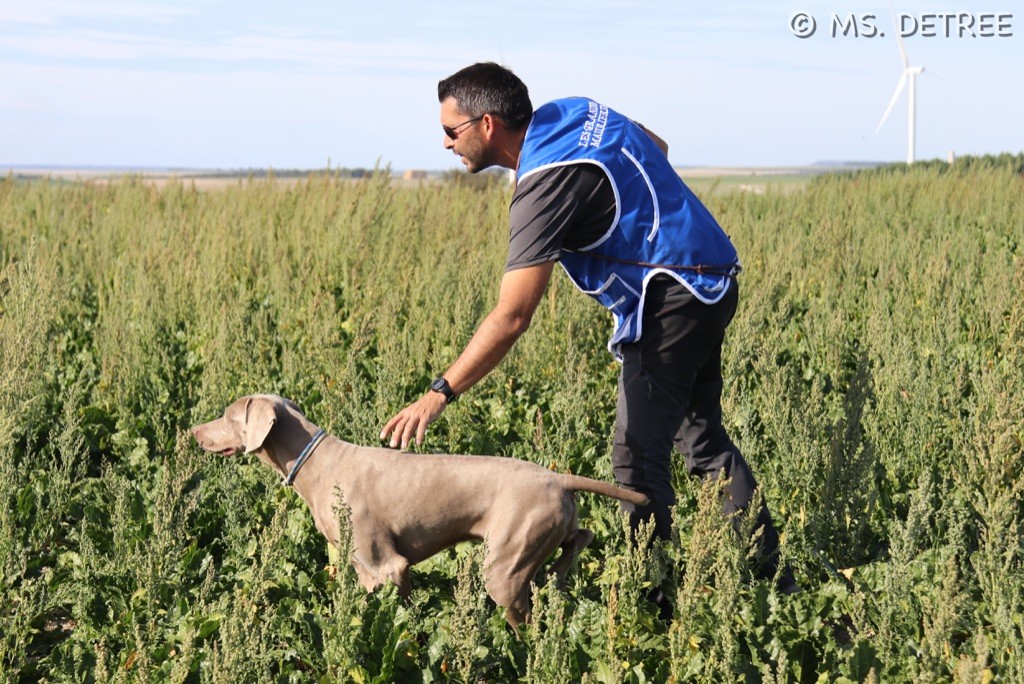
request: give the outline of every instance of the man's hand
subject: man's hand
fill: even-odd
[[[438,392],[430,391],[417,401],[403,409],[386,423],[380,435],[382,441],[387,440],[390,435],[389,446],[393,448],[400,446],[402,450],[407,449],[414,436],[416,445],[422,445],[427,426],[440,416],[446,406],[446,399],[444,395]]]
[[[551,276],[554,262],[548,262],[510,271],[503,276],[497,305],[484,320],[459,358],[443,375],[455,392],[463,393],[484,377],[501,361],[518,338],[528,327]],[[408,406],[386,423],[380,435],[382,441],[390,439],[389,446],[407,448],[415,435],[417,446],[422,443],[428,425],[442,413],[446,405],[446,398],[442,393],[432,391]]]

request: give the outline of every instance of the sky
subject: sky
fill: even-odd
[[[1024,4],[1014,1],[894,0],[896,6],[853,0],[811,0],[698,3],[681,0],[520,0],[514,3],[316,0],[265,1],[167,0],[0,0],[0,168],[35,166],[240,169],[297,169],[390,166],[395,170],[461,168],[457,158],[442,148],[436,82],[474,61],[496,61],[509,67],[527,83],[534,105],[565,96],[586,95],[642,123],[670,143],[670,160],[677,166],[791,166],[826,161],[903,161],[907,158],[908,96],[906,88],[877,135],[877,127],[904,70],[896,37],[901,22],[910,65],[926,67],[917,80],[917,159],[1024,150],[1024,95],[1020,72],[1024,62]],[[807,26],[798,13],[814,16],[818,30],[808,38],[794,33]],[[951,12],[961,15],[951,21],[926,15]],[[972,20],[975,24],[961,35],[958,25]],[[848,23],[857,17],[857,37]]]

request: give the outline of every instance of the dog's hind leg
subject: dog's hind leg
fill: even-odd
[[[529,570],[511,573],[507,573],[507,568],[496,568],[492,567],[485,577],[485,588],[496,604],[505,608],[507,621],[513,628],[517,628],[521,623],[529,621],[531,612],[530,597],[530,582],[533,573]]]
[[[561,553],[559,557],[552,565],[550,569],[550,574],[554,574],[556,578],[556,586],[560,589],[564,589],[566,576],[569,570],[581,551],[590,544],[594,537],[594,533],[586,529],[578,529],[560,545]]]
[[[484,562],[484,584],[487,591],[496,604],[506,609],[506,619],[511,626],[518,627],[521,623],[529,621],[531,610],[531,584],[541,564],[557,545],[557,537],[549,539],[531,539],[525,544],[523,538],[507,544],[499,544],[489,539]]]

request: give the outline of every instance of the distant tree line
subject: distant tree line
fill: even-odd
[[[478,173],[472,174],[463,170],[455,169],[446,170],[439,176],[443,182],[458,186],[478,190],[486,190],[498,185],[509,185],[508,170],[499,168],[491,168]]]
[[[913,170],[922,169],[934,170],[938,173],[963,173],[984,170],[1001,170],[1024,177],[1024,152],[1014,153],[1005,152],[1000,154],[966,155],[955,158],[952,164],[944,160],[936,159],[914,162],[911,166],[904,162],[885,164],[873,168],[844,172],[840,175],[849,176],[877,175],[890,176],[905,173],[912,168]]]
[[[372,177],[376,170],[371,168],[356,167],[351,168],[297,169],[269,169],[259,168],[204,171],[201,175],[208,178],[235,178],[242,177],[258,179],[269,178],[306,178],[312,176],[326,176],[349,179],[356,179]],[[389,173],[391,169],[379,169]]]

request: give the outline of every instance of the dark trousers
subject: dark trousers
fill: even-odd
[[[646,494],[652,501],[644,507],[623,504],[633,526],[654,516],[656,537],[669,539],[671,524],[670,506],[676,503],[671,474],[671,460],[673,445],[683,454],[689,473],[707,478],[723,475],[730,480],[724,490],[723,512],[727,515],[749,509],[757,485],[750,468],[722,425],[721,398],[722,389],[721,352],[725,331],[736,311],[739,285],[734,279],[722,300],[711,305],[698,301],[688,289],[666,276],[656,277],[649,283],[644,308],[640,341],[622,346],[623,363],[619,380],[617,412],[612,459],[615,480],[622,486]],[[765,502],[758,502],[756,528],[761,528],[758,576],[772,576],[777,566],[778,535]]]

